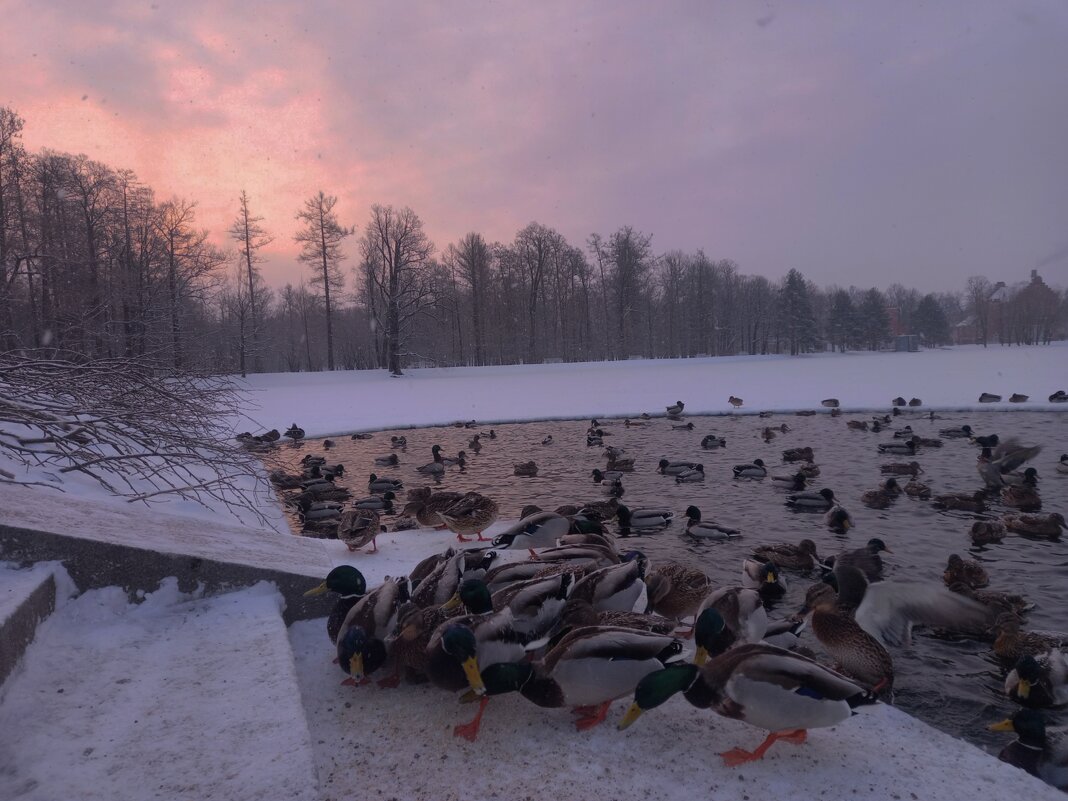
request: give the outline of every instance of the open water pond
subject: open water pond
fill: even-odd
[[[893,431],[909,424],[920,437],[938,437],[938,429],[970,424],[977,434],[994,433],[1044,447],[1032,464],[1038,470],[1043,512],[1068,512],[1068,475],[1055,469],[1060,454],[1068,451],[1068,416],[1056,413],[939,413],[935,421],[917,410],[892,419],[891,429],[876,433],[847,429],[847,420],[870,420],[870,415],[797,415],[685,417],[694,430],[675,430],[678,421],[659,418],[639,427],[626,427],[621,420],[602,421],[606,444],[622,448],[636,463],[634,472],[625,476],[622,502],[630,506],[667,506],[676,512],[675,521],[666,530],[632,536],[626,547],[642,550],[652,560],[682,561],[702,568],[718,585],[738,585],[742,561],[755,545],[812,538],[823,558],[880,536],[894,552],[885,556],[887,578],[941,582],[948,555],[955,553],[981,561],[990,575],[990,589],[1020,592],[1036,604],[1026,623],[1034,629],[1068,630],[1068,542],[1036,540],[1010,534],[1002,543],[980,548],[972,546],[969,533],[973,520],[1009,512],[994,494],[984,515],[934,509],[931,503],[902,495],[887,510],[870,510],[860,503],[861,494],[881,483],[880,464],[914,458],[878,454],[876,444],[891,441]],[[590,472],[605,467],[604,447],[586,447],[587,420],[495,425],[496,439],[483,438],[480,453],[468,447],[473,434],[492,428],[437,427],[376,432],[368,441],[333,436],[336,446],[325,455],[319,439],[275,449],[270,461],[295,471],[306,453],[319,453],[347,467],[338,484],[350,488],[355,498],[365,497],[370,472],[404,481],[396,507],[399,514],[407,490],[414,487],[481,492],[498,501],[502,519],[517,518],[524,504],[547,508],[604,499]],[[909,648],[891,649],[897,674],[894,703],[938,728],[980,744],[1004,743],[1004,736],[986,732],[986,725],[1013,711],[1001,688],[1003,674],[988,645],[974,640],[942,640],[920,631]],[[829,487],[853,516],[855,527],[840,535],[825,528],[822,514],[794,513],[784,505],[785,494],[766,480],[733,479],[732,465],[762,458],[773,474],[787,474],[793,466],[782,463],[783,449],[811,446],[822,474],[809,487]],[[977,448],[966,439],[945,439],[942,448],[921,448],[915,456],[933,493],[973,492],[983,487],[976,470]],[[741,529],[743,538],[713,543],[686,536],[683,512],[690,503],[699,507],[706,518]],[[660,458],[703,463],[706,475],[704,483],[682,484],[655,471]],[[448,457],[466,449],[466,467],[449,467],[439,482],[419,474],[416,468],[432,460],[431,447],[437,443]],[[770,610],[772,619],[796,612],[814,576],[791,575],[788,596]],[[539,467],[537,477],[514,477],[514,464],[534,459]],[[725,448],[703,450],[701,439],[711,432],[726,438]],[[764,427],[784,424],[791,429],[766,443],[760,435]],[[401,463],[393,467],[375,466],[374,457],[396,452]],[[390,435],[406,436],[407,448],[390,449]],[[823,651],[807,630],[803,639],[817,654]],[[1068,723],[1068,714],[1053,712],[1053,723]],[[299,532],[301,523],[291,515],[293,530]]]

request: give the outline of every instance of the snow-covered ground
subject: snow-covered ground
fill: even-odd
[[[839,398],[843,410],[889,409],[893,397],[920,398],[927,409],[1068,409],[1068,404],[1048,404],[1048,396],[1058,389],[1068,389],[1068,341],[1047,346],[986,348],[970,346],[925,350],[916,353],[864,352],[796,356],[752,356],[465,368],[412,369],[401,377],[391,377],[384,371],[360,371],[263,374],[248,376],[249,404],[234,421],[235,430],[284,428],[295,422],[313,437],[365,430],[440,424],[473,419],[481,423],[637,415],[643,412],[662,414],[666,406],[682,399],[688,414],[748,413],[819,408],[822,399]],[[1003,404],[978,404],[979,394],[986,392],[1003,395]],[[1013,392],[1031,396],[1027,404],[1007,403]],[[732,395],[743,398],[744,406],[736,412],[727,400]]]

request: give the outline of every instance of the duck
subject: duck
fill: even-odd
[[[302,523],[336,520],[342,516],[341,503],[332,501],[312,501],[307,496],[299,500],[297,504],[297,513]]]
[[[907,404],[904,398],[900,396],[893,398],[890,405],[893,407],[903,407]]]
[[[835,495],[831,489],[824,488],[818,491],[809,491],[791,494],[787,496],[786,505],[794,509],[817,510],[827,510],[836,505]]]
[[[663,475],[678,475],[693,470],[697,467],[697,463],[686,461],[670,461],[665,458],[660,459],[656,470]]]
[[[692,469],[676,475],[675,479],[676,483],[688,483],[704,481],[705,477],[704,468],[702,464],[698,464]]]
[[[995,623],[996,636],[993,648],[995,654],[1003,661],[1014,664],[1025,655],[1036,656],[1054,650],[1058,650],[1068,645],[1068,635],[1045,631],[1024,630],[1020,619],[1016,614],[1004,613],[997,617]]]
[[[425,475],[438,476],[442,476],[445,472],[445,463],[442,461],[432,461],[432,462],[422,465],[416,468],[417,472]]]
[[[443,511],[464,496],[458,492],[441,491],[435,492],[429,487],[409,489],[408,494],[408,499],[402,513],[406,515],[414,515],[419,524],[426,527],[444,527],[438,513]]]
[[[905,427],[894,432],[892,437],[895,439],[911,439],[914,435],[912,428],[908,424]]]
[[[930,499],[931,495],[930,487],[927,484],[917,481],[914,477],[905,484],[904,491],[906,495],[924,500]]]
[[[591,474],[595,483],[599,484],[605,481],[609,481],[612,482],[621,480],[623,476],[623,471],[602,471],[596,468],[591,471]]]
[[[997,445],[992,451],[989,447],[984,447],[977,461],[977,470],[988,487],[999,488],[1009,483],[1024,483],[1024,475],[1013,476],[1013,472],[1038,455],[1041,451],[1041,446],[1022,446],[1014,439],[1009,439]],[[1037,472],[1031,475],[1037,477]]]
[[[763,478],[767,476],[767,470],[762,459],[758,458],[751,463],[735,465],[733,468],[733,474],[735,478]]]
[[[807,479],[812,479],[818,477],[821,472],[819,466],[812,462],[803,462],[796,470]]]
[[[741,532],[737,529],[726,526],[713,521],[702,521],[702,514],[697,506],[689,505],[685,511],[685,516],[687,520],[686,533],[691,536],[703,539],[716,540],[728,540],[741,536]]]
[[[402,480],[383,477],[381,478],[372,472],[369,477],[368,487],[371,492],[376,493],[390,491],[396,492],[403,488],[403,484]]]
[[[322,444],[322,447],[326,450],[332,449],[335,445],[334,440],[329,439],[325,439]]]
[[[519,549],[549,548],[556,545],[558,540],[568,534],[572,523],[567,517],[551,512],[542,511],[523,518],[493,539],[493,546],[498,548]]]
[[[806,462],[810,462],[814,461],[814,455],[812,447],[803,447],[799,448],[787,449],[782,452],[782,457],[784,462],[795,462],[799,461]]]
[[[1059,403],[1068,402],[1068,393],[1064,390],[1058,390],[1050,395],[1047,400],[1051,403]]]
[[[705,449],[715,449],[726,446],[726,439],[722,437],[718,437],[713,434],[709,434],[704,437],[701,442],[701,447]]]
[[[341,514],[338,524],[337,536],[340,541],[344,542],[350,551],[355,551],[369,544],[372,546],[371,554],[377,551],[376,537],[387,530],[381,523],[378,512],[368,509],[350,509]]]
[[[918,462],[914,461],[907,463],[886,463],[880,466],[880,472],[884,474],[895,475],[907,475],[916,476],[924,471]]]
[[[460,542],[468,541],[463,535],[467,533],[475,533],[479,542],[488,540],[481,533],[496,521],[498,514],[498,506],[495,501],[477,492],[468,492],[446,509],[438,513],[441,520],[455,534]]]
[[[535,461],[531,460],[526,462],[518,463],[514,465],[513,473],[515,476],[528,477],[538,476],[538,467]]]
[[[1002,488],[1001,498],[1004,505],[1025,512],[1035,512],[1041,509],[1041,498],[1036,487],[1024,484],[1022,485],[1008,485]]]
[[[742,398],[736,396],[730,395],[728,401],[728,403],[734,408],[739,408],[743,406],[744,402]]]
[[[1009,401],[1011,403],[1025,403],[1029,401],[1029,396],[1025,394],[1018,393],[1014,393],[1010,396]]]
[[[762,641],[766,635],[768,627],[768,617],[760,593],[753,589],[738,587],[723,587],[708,594],[697,610],[694,629],[705,614],[706,610],[713,609],[721,616],[725,624],[725,630],[722,635],[724,644],[728,647],[746,643],[757,643]],[[696,662],[703,663],[707,657],[707,648],[702,654],[702,646],[698,642],[698,649],[694,658]]]
[[[893,660],[885,646],[859,624],[849,610],[841,609],[832,587],[826,584],[817,584],[812,586],[806,594],[805,604],[800,613],[802,617],[807,617],[812,632],[844,672],[874,693],[892,690],[894,679]]]
[[[908,406],[913,408],[922,406],[922,400],[918,398],[914,397],[908,401]]]
[[[684,430],[689,431],[693,430],[694,426],[693,422],[688,422],[688,423],[676,425],[672,425],[671,428],[673,430]]]
[[[1001,475],[1006,485],[1019,486],[1037,487],[1039,477],[1037,469],[1033,467],[1028,467],[1021,473],[1016,471]]]
[[[970,438],[970,442],[980,448],[989,448],[993,449],[999,445],[1000,439],[999,435],[995,434],[982,436],[974,435]]]
[[[915,454],[919,437],[913,437],[910,439],[880,443],[877,445],[877,449],[880,454],[888,454],[911,455]]]
[[[1005,694],[1013,701],[1024,707],[1034,709],[1058,707],[1068,704],[1068,657],[1059,650],[1052,650],[1044,654],[1023,656],[1017,662],[1006,678],[1004,685]]]
[[[856,420],[848,420],[847,423],[847,428],[853,430],[868,431],[868,424],[866,421]]]
[[[840,404],[839,400],[836,398],[829,398],[821,401],[821,406],[828,408],[839,408]]]
[[[962,493],[950,493],[934,496],[933,505],[939,509],[975,512],[984,512],[986,508],[985,496],[981,491],[970,494]]]
[[[406,448],[407,444],[406,436],[401,435],[399,436],[390,436],[391,447],[398,448]]]
[[[680,400],[674,404],[666,407],[666,414],[669,416],[678,416],[682,414],[685,404]]]
[[[777,432],[769,427],[764,427],[761,432],[761,439],[766,443],[770,442],[777,437]]]
[[[758,546],[753,549],[753,555],[762,560],[772,562],[782,568],[806,572],[812,570],[818,562],[817,547],[813,540],[805,538],[801,540],[798,544],[782,543]]]
[[[741,584],[743,588],[756,590],[764,598],[778,598],[785,595],[788,585],[785,576],[774,562],[755,559],[744,559],[743,563]]]
[[[303,440],[305,436],[305,431],[294,422],[291,427],[285,431],[283,436],[290,439],[295,444],[301,440]]]
[[[1060,537],[1061,530],[1068,527],[1062,514],[1058,513],[1048,514],[1029,514],[1007,515],[1003,517],[1003,523],[1008,530],[1028,536],[1056,539]]]
[[[485,578],[491,570],[490,566],[496,558],[495,552],[476,549],[469,551],[457,551],[451,547],[442,552],[424,560],[408,575],[414,586],[411,601],[421,608],[441,606],[453,598],[462,581],[468,578],[478,577]]]
[[[351,607],[367,592],[366,579],[358,569],[350,565],[341,565],[332,569],[320,584],[304,593],[304,597],[312,597],[331,592],[337,593],[338,598],[327,620],[327,632],[331,642],[335,644],[343,622]]]
[[[726,626],[721,616],[712,609],[704,611],[695,635],[712,658],[702,665],[691,663],[669,665],[642,678],[635,687],[634,700],[619,725],[620,730],[629,727],[641,714],[662,704],[680,691],[690,704],[699,708],[710,708],[722,716],[740,720],[771,732],[760,746],[752,751],[736,748],[722,754],[725,764],[731,767],[760,759],[777,740],[803,744],[807,729],[834,726],[852,717],[854,708],[875,702],[875,698],[863,688],[841,675],[801,655],[767,644],[746,644],[727,649]]]
[[[645,427],[649,424],[643,421],[639,421],[633,420],[629,418],[625,418],[623,423],[626,428],[634,427]]]
[[[951,554],[948,559],[947,566],[943,574],[945,585],[950,586],[959,582],[973,589],[985,588],[989,583],[988,573],[976,560],[964,560],[957,554]]]
[[[633,551],[624,556],[627,561],[594,570],[579,580],[572,591],[572,596],[589,602],[596,611],[633,611],[636,603],[646,589],[644,578],[647,560],[642,552]]]
[[[981,403],[988,403],[1001,402],[1002,397],[996,394],[984,392],[979,395],[978,402]]]
[[[946,438],[966,438],[970,439],[973,435],[973,431],[970,425],[961,425],[963,426],[946,428],[939,430],[939,436]]]
[[[1057,471],[1063,473],[1068,473],[1068,454],[1062,454],[1060,457],[1056,467]]]
[[[363,432],[358,432],[351,435],[350,439],[354,441],[359,440],[368,440],[373,438],[373,435],[371,433]]]
[[[635,460],[632,458],[616,458],[609,460],[606,466],[606,471],[633,472],[635,464]]]
[[[387,455],[375,457],[373,462],[377,465],[386,466],[395,466],[399,464],[399,457],[395,452]]]
[[[884,509],[888,508],[892,501],[896,499],[901,492],[901,488],[896,479],[892,477],[887,479],[876,489],[866,491],[861,495],[861,500],[864,505],[874,509]]]
[[[852,517],[848,511],[839,504],[835,503],[824,515],[824,524],[833,531],[838,532],[846,532],[855,525]]]
[[[544,437],[540,443],[544,446],[551,445],[553,442],[553,436],[550,434]]]
[[[682,642],[669,635],[616,627],[591,626],[571,630],[542,658],[535,662],[520,661],[507,663],[499,662],[482,670],[481,676],[487,697],[516,691],[534,704],[547,708],[569,707],[584,713],[575,720],[575,727],[580,731],[590,730],[604,721],[612,701],[632,693],[640,680],[670,664],[682,654]]]
[[[353,507],[359,509],[374,510],[378,512],[383,512],[387,514],[392,514],[393,510],[393,502],[397,496],[391,491],[387,491],[381,495],[374,495],[353,502]]]
[[[469,440],[468,447],[477,454],[482,449],[481,438],[481,434],[476,434]]]
[[[872,538],[863,546],[856,549],[846,550],[828,560],[831,570],[840,566],[848,566],[860,570],[869,582],[877,582],[883,579],[884,564],[880,553],[893,553],[881,538]]]
[[[1031,611],[1035,605],[1022,596],[1014,593],[989,590],[975,590],[963,583],[958,582],[949,586],[950,591],[973,599],[984,605],[989,611],[995,622],[1002,614],[1017,617]],[[993,623],[988,626],[984,627],[983,637],[993,641],[996,635]]]
[[[1060,790],[1068,790],[1068,737],[1063,729],[1051,729],[1047,727],[1045,717],[1037,710],[1023,709],[1018,711],[1010,718],[989,726],[989,731],[1014,732],[1018,735],[1016,740],[1003,748],[997,756],[1000,760],[1021,769]]]
[[[807,479],[803,473],[799,472],[789,475],[771,476],[772,486],[778,489],[794,492],[803,492],[807,486]]]
[[[563,634],[575,629],[591,626],[622,628],[645,631],[661,634],[670,634],[676,630],[678,624],[676,620],[667,618],[654,613],[647,613],[608,611],[597,612],[589,602],[581,599],[569,598],[560,617],[560,623]],[[555,643],[551,643],[549,647],[554,647]]]
[[[699,569],[675,562],[667,562],[659,565],[645,576],[648,599],[648,610],[669,618],[680,620],[695,614],[702,602],[712,589],[712,582],[708,575]]]
[[[620,527],[624,529],[657,529],[668,525],[673,521],[674,513],[670,510],[665,508],[649,507],[640,507],[632,509],[624,505],[619,505],[616,510],[616,514]]]
[[[973,523],[970,531],[970,535],[972,543],[979,546],[996,543],[1000,543],[1006,535],[1006,528],[1004,524],[999,521],[984,520],[980,520]]]
[[[349,676],[343,684],[362,684],[370,682],[368,676],[385,663],[387,654],[385,642],[396,626],[398,609],[410,599],[410,583],[406,577],[390,579],[358,600],[349,611],[341,624],[336,642],[339,668]]]

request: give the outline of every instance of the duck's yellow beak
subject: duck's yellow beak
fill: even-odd
[[[485,694],[485,687],[481,677],[477,659],[476,657],[470,657],[463,661],[463,669],[467,678],[470,688],[476,695],[480,696]]]
[[[1022,678],[1017,685],[1017,692],[1020,698],[1027,699],[1031,690],[1031,682]]]
[[[777,577],[773,572],[769,572],[766,577],[765,582],[769,584],[773,584],[777,582]]]
[[[633,702],[628,709],[618,725],[618,730],[624,730],[634,723],[642,713],[643,711],[637,703],[638,702]]]
[[[304,593],[304,597],[310,597],[320,595],[325,593],[329,590],[325,581],[324,580],[321,584],[314,588],[309,590]]]
[[[364,663],[363,654],[357,653],[350,658],[349,665],[349,672],[352,679],[357,682],[361,681],[364,676]]]
[[[848,531],[852,526],[851,522],[848,518],[842,521],[842,527],[844,531]]]
[[[988,730],[1000,732],[1014,732],[1015,730],[1012,719],[1006,719],[1002,721],[988,726]]]
[[[456,593],[446,602],[439,608],[443,611],[450,611],[457,608],[461,603],[460,594]]]
[[[694,656],[693,663],[698,666],[702,666],[709,660],[709,652],[705,647],[699,646]]]

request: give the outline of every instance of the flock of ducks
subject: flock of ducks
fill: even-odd
[[[691,704],[768,730],[768,738],[754,751],[735,749],[722,755],[729,766],[760,758],[776,740],[802,743],[807,729],[842,723],[859,707],[891,699],[896,678],[892,650],[909,642],[913,625],[924,625],[989,642],[1006,669],[1005,692],[1022,710],[991,729],[1018,733],[1000,757],[1062,788],[1068,786],[1068,739],[1047,726],[1042,710],[1068,704],[1068,635],[1026,630],[1022,617],[1031,606],[1020,596],[985,589],[989,579],[980,564],[953,554],[947,560],[943,585],[884,578],[882,553],[892,553],[881,538],[822,560],[812,540],[757,545],[743,562],[737,585],[717,587],[700,569],[674,562],[653,563],[639,550],[624,550],[606,526],[614,519],[623,534],[664,529],[675,517],[670,509],[621,504],[624,477],[636,466],[620,447],[607,447],[605,468],[591,472],[607,499],[548,511],[532,506],[487,545],[445,550],[369,591],[356,567],[338,566],[312,594],[331,590],[340,596],[326,626],[348,684],[367,684],[381,670],[383,687],[421,680],[481,703],[473,721],[455,727],[456,735],[475,739],[490,696],[516,691],[538,706],[573,708],[580,731],[604,722],[611,701],[633,694],[621,730],[678,692]],[[907,424],[876,448],[883,455],[913,457],[952,439],[978,447],[977,469],[986,489],[972,494],[935,494],[917,478],[923,471],[917,460],[884,463],[882,483],[861,496],[863,505],[884,510],[903,493],[944,508],[983,512],[990,492],[1021,513],[974,521],[971,538],[977,543],[998,542],[1009,531],[1032,537],[1057,537],[1066,524],[1060,513],[1039,514],[1038,469],[1026,466],[1042,448],[977,434],[968,426],[940,430],[938,439],[919,438]],[[308,454],[298,475],[276,470],[270,474],[310,534],[338,537],[354,551],[374,543],[403,486],[397,479],[369,476],[367,497],[355,500],[335,479],[344,476],[344,466]],[[821,513],[828,528],[847,533],[853,520],[830,488],[807,488],[820,473],[811,446],[784,450],[788,473],[774,476],[761,458],[732,467],[735,480],[768,482],[785,493],[787,507]],[[396,527],[448,527],[463,544],[497,521],[498,505],[485,495],[411,488]],[[772,621],[767,613],[794,575],[815,575],[801,610]],[[727,541],[742,535],[735,527],[703,519],[697,505],[685,509],[688,536]],[[663,458],[655,470],[682,483],[705,481],[703,464]],[[448,469],[464,470],[466,453],[449,458],[435,444],[419,474],[438,478]],[[798,635],[806,625],[835,664],[832,669],[799,644]],[[847,422],[848,430],[890,431],[894,414]],[[591,419],[586,445],[602,446],[608,424]],[[682,415],[685,404],[678,400],[664,414],[675,429]],[[467,447],[476,453],[497,434],[476,433]],[[701,440],[705,449],[725,447],[726,439],[710,433]],[[509,562],[500,557],[506,550],[526,550],[528,558]],[[515,475],[537,475],[532,461],[515,465]],[[375,465],[394,466],[399,461],[395,452],[375,458]],[[784,425],[762,431],[764,442],[790,429]],[[892,411],[923,403],[897,398]],[[653,424],[651,415],[643,415],[625,427]],[[1062,455],[1055,469],[1068,473],[1068,455]],[[407,446],[405,437],[391,438],[394,450]],[[837,413],[836,398],[821,404]]]

